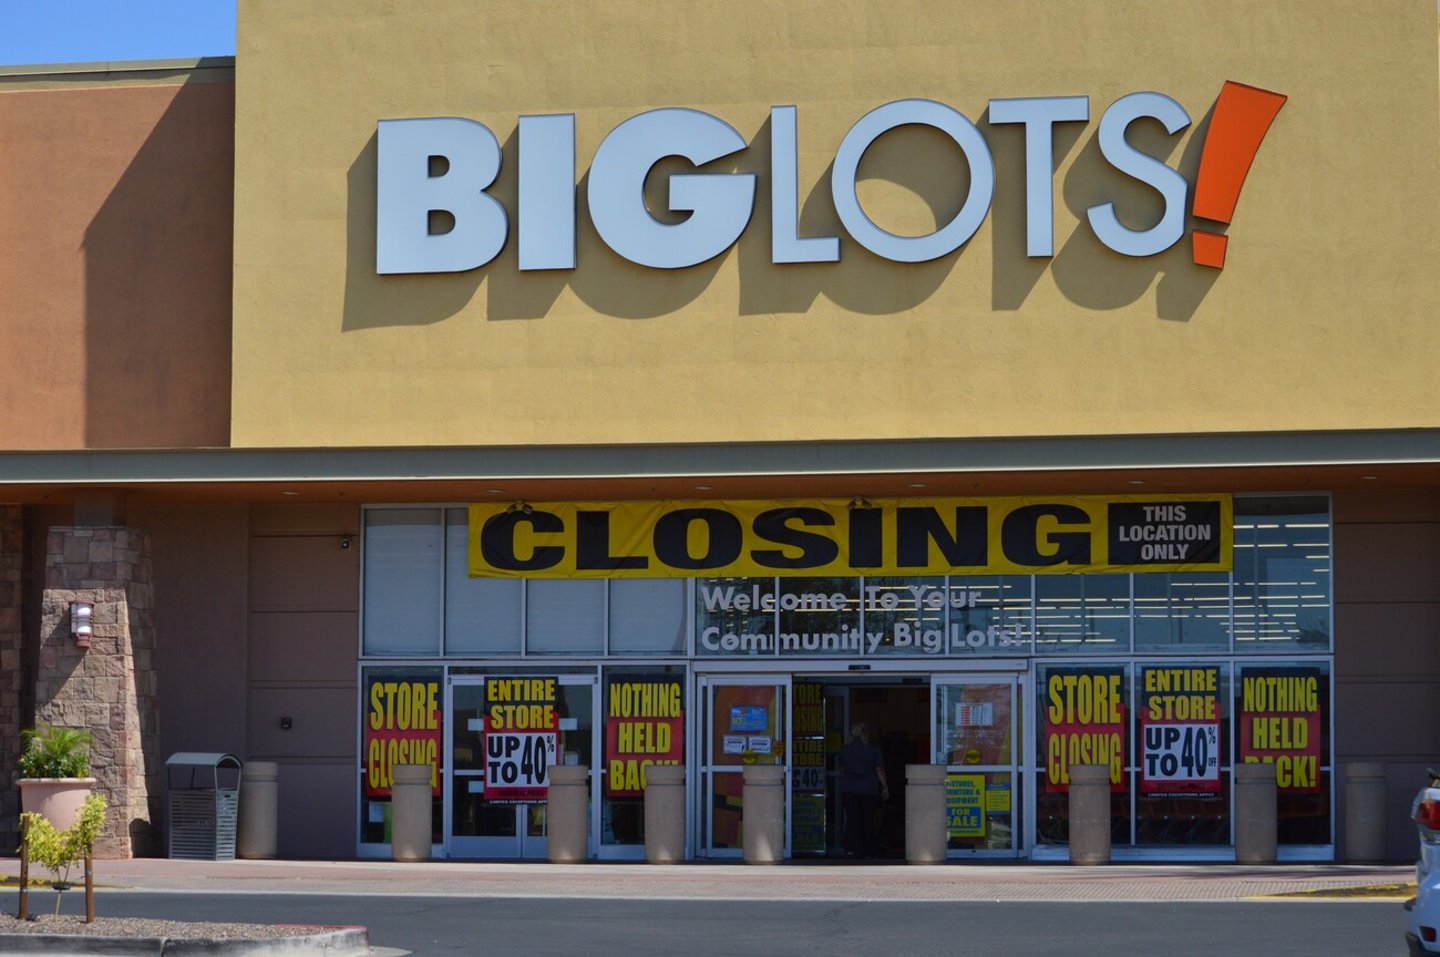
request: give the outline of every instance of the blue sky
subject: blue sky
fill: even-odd
[[[0,66],[106,61],[190,58],[235,54],[235,0],[0,0]]]

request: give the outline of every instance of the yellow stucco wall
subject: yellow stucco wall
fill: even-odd
[[[492,0],[241,0],[239,9],[232,443],[238,446],[543,444],[1330,429],[1440,425],[1432,365],[1440,352],[1437,265],[1437,45],[1431,0],[1136,2],[1128,0],[990,0],[942,5],[922,0],[631,0],[506,3]],[[758,144],[739,156],[737,169],[761,173],[756,213],[740,242],[718,260],[666,272],[628,264],[599,242],[578,192],[578,269],[520,273],[513,226],[516,124],[519,114],[576,113],[578,182],[603,137],[625,118],[662,105],[713,112]],[[944,101],[982,125],[995,159],[998,189],[987,221],[962,251],[924,265],[889,264],[844,237],[829,197],[828,166],[845,131],[874,106],[911,96]],[[1290,97],[1260,149],[1236,210],[1223,272],[1192,264],[1189,237],[1159,257],[1130,260],[1102,247],[1083,218],[1086,207],[1114,198],[1131,225],[1147,225],[1159,211],[1155,194],[1104,165],[1095,142],[1103,109],[1128,92],[1153,89],[1177,99],[1196,122],[1172,139],[1151,122],[1132,127],[1131,141],[1166,156],[1194,182],[1206,116],[1227,79]],[[505,146],[505,166],[493,191],[512,211],[511,241],[498,260],[456,275],[376,276],[374,265],[375,126],[377,119],[461,115],[487,124]],[[862,166],[861,198],[873,219],[896,232],[926,232],[949,218],[963,197],[963,166],[939,135],[913,127],[883,137]],[[990,98],[1089,94],[1091,122],[1062,126],[1056,138],[1056,257],[1025,257],[1022,130],[980,122]],[[801,235],[842,235],[840,264],[770,264],[768,108],[799,105]]]

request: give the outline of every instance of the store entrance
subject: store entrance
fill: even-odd
[[[950,674],[760,673],[699,676],[698,686],[702,707],[699,805],[701,857],[740,857],[743,822],[743,771],[749,765],[784,765],[788,784],[785,814],[786,856],[799,860],[824,861],[866,860],[901,861],[905,853],[906,765],[943,765],[947,771],[945,796],[949,854],[958,857],[1015,857],[1022,849],[1021,813],[1024,806],[1021,692],[1023,680],[1018,674],[976,671]],[[885,769],[890,792],[869,818],[874,836],[868,848],[847,848],[841,753],[853,725],[863,723]]]
[[[831,675],[794,677],[792,684],[791,856],[821,860],[902,860],[905,852],[905,765],[930,762],[930,681],[923,677]],[[852,812],[868,804],[872,820],[852,823],[847,836],[841,753],[854,727],[863,724],[869,744],[878,751],[889,787],[888,798],[878,803],[851,801]]]

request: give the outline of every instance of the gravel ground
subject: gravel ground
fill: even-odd
[[[313,934],[328,929],[302,926],[231,923],[187,922],[142,918],[97,917],[93,923],[86,924],[82,916],[41,913],[26,921],[19,921],[13,913],[0,913],[0,935],[29,933],[69,935],[93,935],[115,937],[207,939],[251,939],[298,936]]]

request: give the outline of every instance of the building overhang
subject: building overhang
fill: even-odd
[[[0,502],[64,504],[100,490],[121,493],[131,500],[220,501],[431,501],[843,496],[965,495],[1206,489],[1230,491],[1317,491],[1440,487],[1440,430],[1102,436],[599,446],[31,451],[0,453]]]

